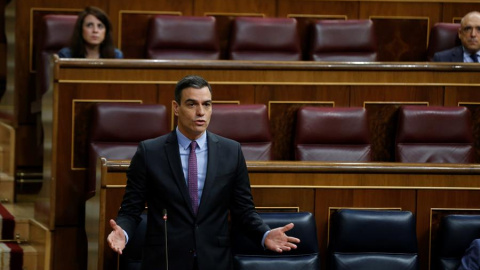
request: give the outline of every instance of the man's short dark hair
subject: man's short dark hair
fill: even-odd
[[[181,102],[181,95],[183,90],[187,88],[191,88],[200,89],[207,86],[211,94],[212,92],[211,87],[209,83],[203,78],[197,75],[188,75],[183,78],[176,84],[175,91],[175,100],[179,105]]]

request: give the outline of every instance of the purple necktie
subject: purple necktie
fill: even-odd
[[[478,62],[478,57],[476,53],[472,54],[470,56],[472,59],[474,63],[478,63],[479,61]]]
[[[197,178],[198,180],[197,169],[197,162],[195,150],[196,150],[196,145],[197,145],[196,141],[192,141],[190,145],[190,151],[188,163],[188,184],[190,199],[191,197],[192,208],[195,215],[197,214],[198,206],[198,183]]]

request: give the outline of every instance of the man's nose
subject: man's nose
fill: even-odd
[[[201,105],[197,107],[197,115],[203,115],[205,114],[205,110],[203,106],[202,107]]]

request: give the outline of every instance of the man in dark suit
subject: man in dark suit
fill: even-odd
[[[458,36],[462,44],[461,46],[458,46],[451,49],[435,53],[432,61],[439,62],[478,62],[479,53],[480,49],[480,12],[474,11],[467,14],[463,17],[461,21],[461,25],[458,31]]]
[[[295,243],[299,243],[299,239],[288,236],[284,233],[294,227],[292,223],[271,230],[262,220],[255,210],[251,193],[248,173],[242,151],[239,143],[216,135],[206,131],[212,112],[212,98],[210,85],[200,76],[187,76],[178,82],[175,91],[175,99],[172,104],[178,122],[176,130],[166,135],[141,142],[127,172],[127,187],[117,219],[109,221],[113,230],[106,239],[113,250],[121,254],[129,235],[133,235],[146,202],[148,209],[146,245],[143,251],[142,269],[166,269],[166,247],[168,252],[169,269],[188,270],[233,269],[229,232],[229,217],[234,226],[238,226],[247,232],[253,239],[266,248],[278,252],[288,251],[296,247]],[[168,249],[165,245],[165,230],[164,211],[168,212]]]

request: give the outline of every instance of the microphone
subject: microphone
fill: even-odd
[[[163,209],[163,215],[164,225],[165,242],[165,254],[166,270],[168,270],[169,266],[168,268],[168,249],[167,232],[167,210],[165,209]]]

